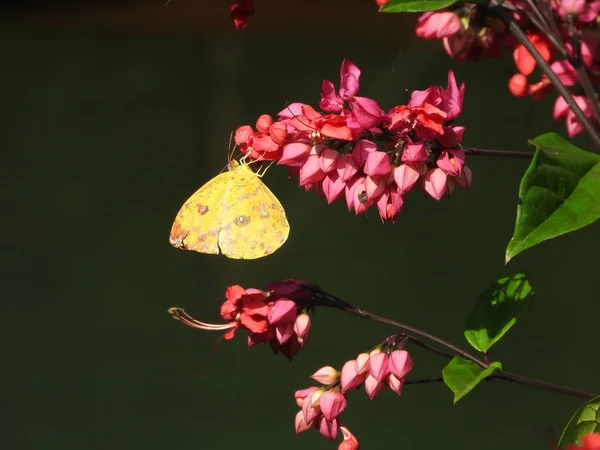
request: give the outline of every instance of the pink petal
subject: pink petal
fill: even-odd
[[[321,100],[319,106],[322,110],[328,112],[337,113],[341,112],[344,102],[342,98],[337,95],[334,84],[328,80],[323,80],[321,88]]]
[[[470,188],[471,184],[472,177],[472,173],[471,169],[467,166],[464,166],[463,171],[460,177],[456,178],[455,177],[456,184],[457,183],[462,187],[468,189]]]
[[[294,331],[294,325],[291,321],[286,323],[281,323],[275,326],[276,336],[277,341],[282,345],[286,343],[293,336],[295,336]]]
[[[277,114],[280,119],[292,119],[303,115],[303,111],[302,109],[305,104],[298,102],[296,102],[289,105]]]
[[[345,392],[351,389],[356,388],[363,384],[366,377],[366,373],[357,373],[356,368],[356,360],[350,360],[345,363],[342,369],[340,381],[342,392]]]
[[[364,170],[365,174],[372,177],[378,176],[382,176],[386,175],[391,172],[392,166],[390,162],[389,157],[386,152],[378,151],[374,151],[369,153],[368,154],[365,163]]]
[[[348,154],[344,154],[337,158],[336,163],[336,168],[338,172],[340,178],[343,182],[347,182],[351,179],[357,174],[359,165],[354,159],[352,155]]]
[[[374,142],[367,140],[359,140],[354,146],[352,153],[352,157],[359,166],[363,166],[366,162],[369,154],[373,153],[377,151],[377,146]]]
[[[299,181],[300,186],[303,186],[316,183],[320,181],[325,177],[325,173],[319,168],[319,156],[315,155],[310,155],[306,161],[300,168],[299,176],[300,182]]]
[[[299,141],[290,143],[284,146],[282,156],[278,161],[278,165],[297,166],[301,166],[307,159],[312,149],[312,145],[308,143]]]
[[[354,96],[358,93],[359,87],[359,80],[361,72],[359,68],[354,64],[350,60],[344,59],[342,63],[340,74],[341,76],[341,82],[339,94],[343,99],[347,100]]]
[[[330,421],[326,420],[324,416],[320,416],[315,423],[316,427],[323,436],[332,440],[337,440],[338,429],[339,425],[337,419]]]
[[[386,380],[386,384],[390,387],[390,389],[399,395],[401,395],[401,391],[404,384],[405,379],[403,378],[399,379],[393,374],[389,374]]]
[[[305,421],[303,411],[301,410],[296,414],[295,419],[295,429],[296,435],[298,435],[303,432],[310,428],[312,426],[312,422],[307,422]]]
[[[373,376],[369,375],[365,381],[365,390],[367,394],[371,400],[382,390],[384,386],[384,382],[376,380]]]
[[[369,367],[369,362],[370,356],[368,353],[364,352],[357,356],[355,363],[355,369],[357,373],[362,374],[368,372],[370,365]]]
[[[423,187],[426,192],[432,197],[437,200],[440,200],[447,191],[447,175],[444,171],[439,168],[435,168],[428,171],[425,175],[423,179]]]
[[[328,421],[332,421],[335,419],[343,412],[347,405],[346,399],[344,394],[339,391],[334,389],[330,389],[322,394],[319,401],[321,411],[323,415]]]
[[[426,162],[429,158],[425,145],[422,141],[417,143],[410,143],[406,145],[404,149],[402,154],[401,161],[407,163]]]
[[[341,196],[344,191],[345,183],[342,181],[337,172],[329,172],[325,177],[322,182],[322,189],[327,200],[328,204],[330,204]]]
[[[377,101],[369,98],[355,96],[350,102],[350,106],[354,117],[360,125],[362,129],[367,130],[372,128],[378,126],[382,119],[384,113]]]
[[[561,82],[566,86],[573,86],[579,81],[579,77],[575,68],[566,60],[554,61],[550,66],[552,70],[558,77]]]
[[[310,332],[311,324],[311,320],[309,314],[303,313],[298,315],[295,321],[294,326],[294,332],[298,337],[300,339],[307,340]]]
[[[368,202],[375,202],[384,192],[386,188],[385,180],[381,177],[373,177],[367,176],[365,182],[365,189]]]
[[[326,173],[336,170],[336,161],[339,155],[338,151],[328,148],[324,148],[321,152],[319,156],[319,166],[322,171]]]
[[[420,177],[420,173],[409,164],[403,164],[395,168],[393,173],[394,179],[398,187],[400,193],[405,193],[412,189]]]
[[[370,366],[370,375],[378,381],[383,381],[389,372],[388,364],[389,358],[388,354],[384,352],[380,352],[370,356],[369,362]]]
[[[296,391],[294,395],[297,405],[301,407],[303,404],[305,398],[308,397],[312,397],[312,395],[320,388],[314,387],[316,386],[312,386],[310,387],[305,389],[299,390]]]
[[[412,370],[413,366],[413,362],[411,357],[409,353],[405,350],[395,350],[390,354],[389,365],[390,372],[398,378],[404,378]]]
[[[330,366],[326,366],[321,368],[309,377],[324,385],[328,385],[332,384],[337,381],[340,377],[340,373],[334,368]],[[323,396],[321,396],[321,409],[322,407],[322,400]]]
[[[291,300],[280,299],[280,300],[275,301],[271,307],[268,315],[268,319],[271,324],[275,324],[284,323],[294,322],[296,318],[297,310],[296,303]]]

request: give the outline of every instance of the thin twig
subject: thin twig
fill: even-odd
[[[515,158],[528,159],[533,158],[534,154],[533,152],[523,152],[517,151],[499,150],[483,149],[475,148],[461,148],[467,155],[482,156],[505,157]]]
[[[528,51],[534,59],[542,72],[549,78],[553,85],[575,115],[581,124],[593,139],[600,150],[600,133],[594,126],[575,101],[571,94],[540,54],[535,47],[529,40],[526,35],[510,14],[500,5],[492,3],[492,7],[491,5],[488,10],[498,16],[509,29],[515,37]]]

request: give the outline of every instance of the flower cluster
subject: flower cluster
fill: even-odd
[[[592,432],[594,433],[589,433],[583,436],[581,442],[581,446],[574,444],[569,444],[566,446],[566,450],[600,450],[600,433],[596,432]]]
[[[224,324],[211,324],[194,319],[181,308],[170,308],[169,311],[175,319],[186,325],[203,330],[220,330],[225,331],[224,340],[232,339],[239,328],[248,330],[248,347],[261,343],[268,343],[275,353],[280,353],[290,359],[305,345],[309,337],[311,322],[310,317],[305,310],[298,306],[299,301],[309,298],[311,294],[309,290],[303,288],[309,284],[296,280],[287,280],[269,285],[265,291],[253,288],[245,289],[238,285],[228,286],[225,294],[226,300],[221,307],[221,316],[228,322]]]
[[[244,29],[248,25],[249,17],[255,13],[254,4],[254,0],[239,0],[239,2],[235,4],[230,7],[230,16],[234,23],[235,28],[239,30]]]
[[[382,220],[395,220],[403,204],[406,193],[418,185],[430,196],[437,200],[452,193],[456,185],[468,188],[471,183],[471,171],[465,164],[465,154],[461,146],[464,128],[450,123],[461,114],[465,85],[457,86],[453,71],[448,73],[448,87],[433,86],[423,91],[414,91],[407,105],[397,105],[385,113],[374,99],[358,96],[361,70],[349,60],[344,60],[341,67],[341,81],[338,91],[330,80],[324,80],[321,87],[320,113],[308,104],[293,103],[279,113],[276,121],[269,115],[263,115],[258,118],[254,129],[248,125],[237,128],[234,141],[249,158],[260,161],[271,160],[288,167],[290,176],[299,176],[299,185],[308,190],[313,188],[330,203],[344,197],[349,210],[359,214],[376,205]]]
[[[532,96],[537,100],[552,92],[553,88],[549,79],[545,74],[534,80],[530,79],[536,67],[536,62],[527,49],[513,38],[505,26],[498,18],[488,15],[474,4],[462,4],[443,10],[425,13],[417,20],[416,35],[426,39],[441,39],[448,55],[459,60],[476,60],[483,56],[498,57],[503,47],[512,50],[517,71],[508,82],[509,92],[518,97]],[[595,27],[600,7],[600,2],[583,0],[554,0],[548,3],[550,8],[542,14],[531,8],[538,8],[534,4],[517,0],[511,2],[516,9],[512,12],[513,18],[525,31],[529,40],[565,86],[574,87],[581,79],[573,64],[580,64],[596,78],[600,66],[594,61],[598,48],[598,40],[591,31]],[[563,98],[559,96],[555,102],[553,116],[555,120],[565,118],[568,133],[571,138],[584,130]],[[574,95],[575,100],[586,116],[592,117],[592,105],[589,98],[581,95]],[[540,17],[548,16],[553,26],[543,33],[538,27]]]
[[[400,395],[406,377],[413,367],[412,359],[407,351],[399,348],[403,341],[398,342],[398,336],[391,336],[386,342],[369,353],[362,353],[355,359],[345,363],[341,372],[330,366],[322,367],[310,377],[323,385],[319,387],[311,387],[297,391],[295,395],[296,403],[301,409],[295,416],[295,429],[297,435],[314,426],[322,435],[336,441],[338,434],[338,430],[342,431],[343,440],[337,450],[353,450],[358,449],[358,441],[347,428],[341,425],[340,416],[347,406],[346,392],[352,389],[357,388],[364,384],[366,393],[371,399],[387,385],[393,391]]]

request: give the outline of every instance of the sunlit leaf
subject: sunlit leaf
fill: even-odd
[[[569,443],[574,443],[581,446],[581,438],[586,434],[594,432],[600,432],[600,396],[585,403],[573,416],[563,431],[559,441],[559,446],[562,447]]]
[[[519,197],[522,203],[518,206],[515,230],[506,250],[506,262],[523,251],[546,240],[578,229],[590,224],[600,218],[600,156],[583,150],[571,144],[553,132],[536,137],[531,143],[538,149],[521,182]]]
[[[491,346],[499,340],[511,328],[530,305],[533,292],[531,285],[524,274],[516,274],[512,276],[500,279],[489,287],[480,296],[474,308],[466,322],[466,329],[464,333],[467,340],[474,348],[482,352],[487,352]]]
[[[483,380],[492,374],[497,370],[501,370],[502,366],[500,362],[494,362],[487,369],[482,368],[473,362],[455,356],[443,370],[442,372],[444,383],[454,392],[454,404],[458,401],[472,390]]]
[[[380,8],[381,12],[393,13],[408,12],[419,12],[439,10],[455,3],[455,0],[390,0]]]

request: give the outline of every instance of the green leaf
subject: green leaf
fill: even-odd
[[[562,447],[571,442],[581,446],[581,439],[586,434],[594,432],[600,432],[600,396],[585,403],[573,416],[563,431],[557,447]]]
[[[390,0],[380,8],[380,12],[394,13],[407,12],[421,12],[438,10],[454,4],[457,0]]]
[[[544,241],[586,226],[600,218],[600,156],[583,150],[571,144],[553,132],[536,137],[531,143],[537,148],[536,153],[521,182],[519,197],[522,203],[518,206],[515,230],[506,250],[505,261],[507,262],[521,252]]]
[[[467,340],[474,348],[484,353],[488,351],[490,347],[503,337],[506,332],[511,328],[531,304],[530,298],[534,293],[530,284],[524,274],[517,274],[500,279],[489,287],[480,296],[466,323],[466,329],[464,333]]]
[[[501,370],[502,366],[500,362],[493,362],[488,368],[484,369],[473,362],[458,357],[454,357],[442,372],[444,382],[454,393],[454,398],[453,403],[457,402],[471,391],[478,384],[497,370]]]

